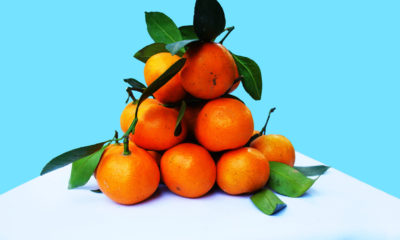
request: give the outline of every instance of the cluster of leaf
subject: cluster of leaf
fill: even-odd
[[[145,15],[148,33],[155,42],[138,51],[133,57],[145,63],[152,55],[162,52],[169,52],[173,55],[183,56],[186,47],[191,43],[198,41],[207,42],[214,41],[223,31],[228,31],[228,35],[235,27],[225,28],[226,21],[224,12],[219,3],[215,0],[197,0],[196,3],[193,21],[193,25],[189,25],[178,27],[173,20],[163,13],[159,12],[146,12]],[[242,77],[242,84],[247,93],[255,100],[260,100],[262,91],[262,78],[260,69],[256,62],[247,57],[236,55],[231,52],[237,66],[239,73]],[[225,40],[226,36],[219,42],[221,43]]]
[[[270,176],[267,184],[267,188],[263,189],[250,197],[252,201],[264,214],[273,215],[287,206],[271,189],[276,192],[283,195],[296,198],[302,196],[314,183],[319,177],[321,175],[326,172],[329,167],[322,165],[307,167],[291,167],[285,164],[278,162],[270,162]],[[306,176],[319,176],[315,179],[311,179]]]

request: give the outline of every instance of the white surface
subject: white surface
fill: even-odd
[[[117,240],[125,239],[273,239],[400,239],[400,200],[359,181],[334,169],[329,169],[302,198],[279,197],[289,206],[273,217],[265,215],[254,206],[248,196],[229,196],[217,190],[199,199],[188,199],[177,196],[163,188],[152,198],[140,204],[129,206],[117,205],[102,194],[96,194],[85,189],[67,190],[67,186],[70,168],[67,167],[26,183],[0,196],[0,239],[97,239]],[[296,165],[315,165],[320,163],[305,156],[297,153]],[[90,187],[95,188],[93,181]]]

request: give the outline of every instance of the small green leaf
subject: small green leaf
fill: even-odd
[[[103,146],[107,141],[103,141],[105,142],[98,143],[93,145],[77,148],[62,154],[54,158],[49,162],[45,165],[40,174],[41,175],[43,175],[49,172],[53,171],[57,169],[65,166],[80,159],[89,155],[101,149]]]
[[[175,55],[184,47],[189,44],[193,42],[198,41],[198,39],[191,39],[189,40],[184,40],[173,43],[168,44],[166,45],[166,49],[173,55]]]
[[[181,34],[178,28],[171,18],[160,12],[146,12],[145,15],[147,27],[148,32],[154,41],[158,43],[164,43],[166,44],[176,42],[182,40]]]
[[[262,89],[262,78],[260,69],[256,62],[255,62],[249,58],[237,55],[231,53],[234,59],[238,69],[239,73],[239,75],[243,76],[242,84],[247,93],[254,99],[256,100],[260,100],[261,99]]]
[[[94,153],[72,163],[71,173],[70,176],[68,188],[71,189],[81,186],[85,185],[89,180],[97,166],[103,153],[107,146],[103,146],[101,149]]]
[[[179,29],[181,33],[183,40],[196,39],[198,39],[198,36],[197,36],[195,31],[193,25],[186,25],[188,26],[183,26],[179,27]]]
[[[270,164],[270,177],[268,183],[269,187],[276,192],[286,196],[293,197],[299,197],[305,193],[313,184],[317,180],[310,179],[306,177],[301,173],[297,170],[285,164],[279,162],[275,162],[271,161]]]
[[[226,22],[224,12],[221,6],[217,0],[196,0],[194,16],[194,20],[193,23],[196,34],[200,40],[207,41],[212,41],[220,34],[224,31]]]
[[[137,52],[135,53],[134,57],[144,63],[152,56],[158,53],[163,52],[168,52],[166,48],[165,49],[166,44],[164,43],[153,43],[143,48]]]
[[[303,174],[303,175],[308,176],[319,176],[323,174],[330,168],[329,166],[321,165],[316,165],[318,166],[301,167],[295,166],[294,168]]]
[[[103,192],[99,189],[94,189],[96,190],[89,190],[92,192],[97,193],[101,193]]]
[[[268,215],[272,215],[278,212],[287,206],[283,201],[276,196],[271,190],[267,189],[263,189],[252,196],[251,197],[252,202],[254,203],[256,207],[264,213]]]
[[[176,123],[174,132],[174,136],[179,136],[181,133],[182,129],[181,122],[184,116],[184,115],[186,108],[186,102],[183,100],[182,100],[178,116]]]
[[[137,80],[132,78],[127,78],[129,79],[124,79],[124,82],[128,83],[128,84],[134,88],[141,89],[145,89],[146,87],[145,85]]]

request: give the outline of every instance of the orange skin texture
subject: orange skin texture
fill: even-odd
[[[265,186],[269,178],[270,172],[269,163],[261,152],[253,148],[245,147],[246,148],[241,148],[224,153],[218,162],[217,167],[217,185],[225,192],[232,195],[236,195],[253,192],[258,190]]]
[[[254,128],[254,124],[251,112],[243,103],[238,100],[230,98],[219,98],[208,102],[202,109],[199,114],[196,121],[195,132],[196,139],[207,149],[214,152],[238,148],[244,146],[252,136]]]
[[[134,119],[135,115],[136,109],[137,104],[134,104],[133,102],[129,102],[131,103],[128,103],[122,112],[120,119],[120,122],[121,130],[125,133],[129,128]]]
[[[192,95],[198,98],[205,99],[213,99],[221,96],[225,93],[232,87],[234,80],[238,78],[238,71],[234,60],[232,56],[226,48],[220,44],[208,42],[206,43],[192,43],[183,57],[187,59],[185,65],[180,73],[182,85],[185,90]]]
[[[130,140],[134,142],[138,146],[148,150],[152,150],[159,151],[168,149],[183,141],[186,138],[187,132],[186,122],[181,122],[182,130],[179,136],[174,137],[174,131],[179,112],[173,108],[168,108],[162,105],[161,103],[154,99],[145,99],[139,107],[138,114],[138,121],[133,135],[130,135]]]
[[[153,82],[160,76],[170,67],[177,61],[181,58],[176,55],[172,55],[166,52],[162,52],[154,55],[149,58],[146,63],[144,69],[144,75],[145,81],[148,86]],[[185,97],[186,93],[183,88],[181,82],[180,74],[178,73],[163,86],[152,95],[159,101],[165,103],[173,103],[177,102],[181,100]]]
[[[115,144],[108,147],[103,154],[96,170],[96,179],[101,190],[107,197],[120,204],[129,205],[138,203],[150,197],[155,192],[158,187],[160,179],[160,171],[155,161],[146,151],[135,146],[130,146],[131,155],[123,156],[123,144]]]
[[[188,131],[188,135],[194,135],[194,131],[196,122],[198,115],[203,107],[205,105],[203,104],[198,104],[191,106],[187,106],[186,110],[184,114],[183,121],[185,121],[186,122]]]
[[[189,198],[196,198],[204,195],[212,188],[215,183],[216,177],[216,168],[215,163],[208,151],[202,147],[198,145],[190,143],[183,143],[172,148],[165,152],[161,159],[161,170],[162,178],[167,187],[173,192],[178,195]]]
[[[160,163],[162,155],[158,152],[149,150],[150,151],[147,151],[152,157],[154,159],[158,166],[160,166]]]
[[[291,142],[285,137],[281,135],[273,134],[263,135],[257,138],[251,142],[250,146],[255,148],[262,152],[268,161],[274,161],[283,163],[293,167],[295,162],[295,151],[293,146]]]

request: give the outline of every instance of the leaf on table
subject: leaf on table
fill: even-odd
[[[191,39],[189,40],[183,40],[173,43],[168,44],[166,45],[166,49],[173,55],[175,55],[182,49],[187,45],[193,42],[198,41],[198,39]]]
[[[287,206],[282,200],[277,197],[275,193],[268,189],[264,189],[260,191],[251,196],[251,199],[255,206],[264,213],[268,215],[272,215],[278,212],[283,209]]]
[[[182,37],[180,31],[176,25],[173,20],[163,13],[159,12],[145,12],[145,16],[147,28],[149,34],[155,42],[160,43],[164,43],[166,44],[176,42],[182,40]]]
[[[308,176],[319,176],[323,174],[330,168],[329,166],[321,165],[317,165],[315,166],[311,166],[303,167],[295,166],[294,168],[303,174],[303,175]]]
[[[174,132],[174,136],[179,136],[181,134],[182,130],[181,122],[184,116],[184,115],[186,108],[186,102],[183,100],[182,100],[178,116],[175,127]]]
[[[285,164],[279,162],[275,162],[271,161],[270,164],[270,177],[268,183],[268,185],[271,189],[280,194],[291,197],[300,197],[313,185],[316,180],[310,179],[305,176],[297,170]]]
[[[226,22],[224,12],[221,6],[217,0],[196,0],[193,24],[195,32],[199,39],[205,41],[212,41],[220,34],[224,31]]]
[[[164,52],[168,52],[168,50],[166,48],[166,44],[164,43],[153,43],[143,48],[137,52],[135,53],[134,57],[144,63],[146,63],[149,58],[154,55],[158,53]]]
[[[103,146],[107,141],[106,141],[99,143],[74,149],[60,155],[54,158],[49,162],[45,165],[40,174],[41,175],[43,175],[49,172],[53,171],[57,169],[65,166],[76,161],[93,153],[101,149]]]
[[[183,26],[179,27],[179,29],[181,33],[183,40],[198,39],[198,36],[197,36],[193,25],[185,25],[187,26]]]
[[[231,53],[235,61],[239,73],[243,78],[242,82],[243,86],[246,91],[252,98],[256,100],[260,100],[261,99],[262,91],[262,78],[261,71],[259,67],[256,62],[249,58],[237,55]]]
[[[74,162],[73,161],[71,171],[68,188],[71,189],[81,186],[85,185],[89,180],[96,168],[100,160],[103,153],[107,146],[103,146],[101,149],[92,154]]]

